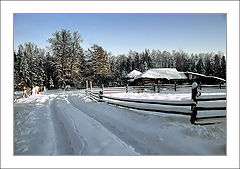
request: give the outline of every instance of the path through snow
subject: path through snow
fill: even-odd
[[[97,103],[90,100],[86,97],[84,91],[65,91],[58,90],[44,92],[39,95],[34,95],[27,98],[20,99],[14,106],[14,154],[17,155],[222,155],[226,154],[226,128],[225,123],[209,126],[195,126],[190,124],[189,116],[177,115],[170,115],[133,110],[109,105],[105,103]],[[181,99],[178,94],[175,97]],[[170,96],[174,99],[174,95]]]

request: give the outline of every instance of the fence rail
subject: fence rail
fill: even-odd
[[[109,104],[111,104],[129,108],[146,111],[151,111],[158,112],[175,114],[188,115],[190,116],[192,112],[190,109],[185,108],[181,108],[163,107],[154,107],[143,105],[135,105],[127,103],[128,102],[142,103],[151,104],[155,104],[170,105],[177,106],[175,105],[184,106],[189,106],[194,105],[194,103],[190,101],[185,103],[183,102],[168,102],[160,100],[153,101],[140,99],[131,99],[119,98],[111,97],[104,95],[97,95],[93,93],[89,92],[91,93],[90,95],[94,97],[95,100],[105,102]],[[115,102],[110,100],[114,100],[123,101],[125,102]],[[101,97],[107,99],[100,99]]]
[[[191,118],[190,120],[192,124],[200,125],[204,125],[215,124],[220,122],[226,119],[226,114],[222,115],[201,115],[201,111],[205,111],[220,110],[226,110],[226,103],[223,103],[217,104],[217,102],[215,102],[211,105],[201,105],[197,103],[201,102],[216,101],[226,100],[226,96],[221,95],[205,96],[198,96],[202,94],[198,91],[197,92],[198,87],[197,87],[193,89],[192,90],[192,98],[196,103],[197,105],[192,107],[192,113]]]
[[[214,95],[216,96],[210,96],[212,97],[206,96],[202,96],[198,98],[195,99],[198,101],[211,101],[222,100],[226,100],[226,96],[224,95],[225,96],[219,95],[221,96]]]
[[[195,102],[191,101],[193,100],[179,101],[173,101],[157,100],[141,99],[135,99],[123,98],[119,98],[103,95],[104,98],[108,98],[109,99],[122,101],[131,102],[139,103],[154,104],[168,105],[177,106],[191,106],[195,105]]]
[[[146,86],[134,86],[129,88],[128,86],[124,87],[113,88],[104,88],[102,85],[102,88],[98,90],[93,90],[91,87],[90,90],[86,86],[86,92],[90,97],[90,98],[100,102],[104,102],[115,105],[128,108],[146,111],[151,111],[164,113],[177,114],[185,115],[190,116],[190,123],[197,125],[206,125],[219,123],[219,119],[223,120],[226,118],[226,114],[205,115],[201,115],[201,111],[224,110],[226,110],[226,104],[219,104],[218,105],[216,101],[213,105],[202,105],[198,102],[209,101],[214,101],[226,100],[226,95],[200,96],[199,95],[200,92],[198,90],[199,87],[196,83],[192,85],[192,100],[178,101],[155,100],[143,99],[138,99],[122,98],[109,96],[105,95],[109,93],[122,92],[126,92],[126,94],[129,90],[138,89],[145,89]],[[173,107],[176,106],[190,106],[192,109],[185,108]],[[169,105],[169,107],[151,106],[155,104],[156,105]]]

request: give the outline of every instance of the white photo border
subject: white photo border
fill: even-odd
[[[169,168],[191,168],[195,167],[199,168],[208,167],[222,168],[239,167],[239,76],[239,1],[146,1],[57,1],[2,1],[1,4],[1,167],[6,168],[59,168],[74,168],[78,167],[85,168],[107,168],[111,167],[126,168],[154,168],[158,167]],[[13,13],[226,13],[227,15],[227,106],[227,156],[13,156],[13,65]]]

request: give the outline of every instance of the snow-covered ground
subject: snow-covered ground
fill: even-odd
[[[55,90],[43,92],[38,95],[33,95],[28,98],[20,98],[14,105],[14,154],[17,155],[226,155],[226,123],[224,122],[218,124],[206,126],[197,126],[190,123],[189,116],[168,114],[135,110],[93,101],[86,96],[84,90],[69,91]],[[127,93],[108,94],[116,97],[169,100],[189,100],[191,95],[188,90],[182,91],[176,92],[156,93],[152,94],[148,93]],[[217,90],[206,93],[225,94],[226,90]]]

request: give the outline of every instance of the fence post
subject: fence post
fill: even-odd
[[[104,85],[102,83],[102,95],[104,92]]]
[[[101,89],[99,92],[99,99],[102,100],[103,100],[103,91]]]
[[[176,83],[175,81],[174,88],[176,92]]]
[[[90,83],[90,97],[92,97],[92,81],[88,82]]]
[[[126,93],[128,93],[128,84],[126,84]]]
[[[17,95],[15,90],[14,95],[14,102],[18,101],[17,100]]]
[[[86,81],[86,96],[88,93],[88,81]]]
[[[90,90],[92,93],[92,82],[90,80]]]
[[[23,95],[26,99],[27,97],[27,91],[25,87],[23,89]]]
[[[197,96],[197,89],[198,85],[195,81],[192,85],[192,100],[195,102],[197,102],[196,98]]]
[[[197,89],[198,85],[195,81],[192,85],[192,99],[196,104],[197,102],[197,98],[196,100],[197,94]],[[197,112],[196,105],[192,105],[194,106],[191,106],[192,114],[191,115],[191,119],[190,120],[193,125],[196,120]]]
[[[100,101],[103,101],[103,97],[104,89],[104,85],[102,83],[102,88],[99,92],[99,97]]]
[[[196,120],[197,112],[196,106],[193,106],[192,110],[191,119],[190,120],[191,124],[194,124]]]
[[[27,96],[30,96],[30,88],[28,86],[27,91]]]

